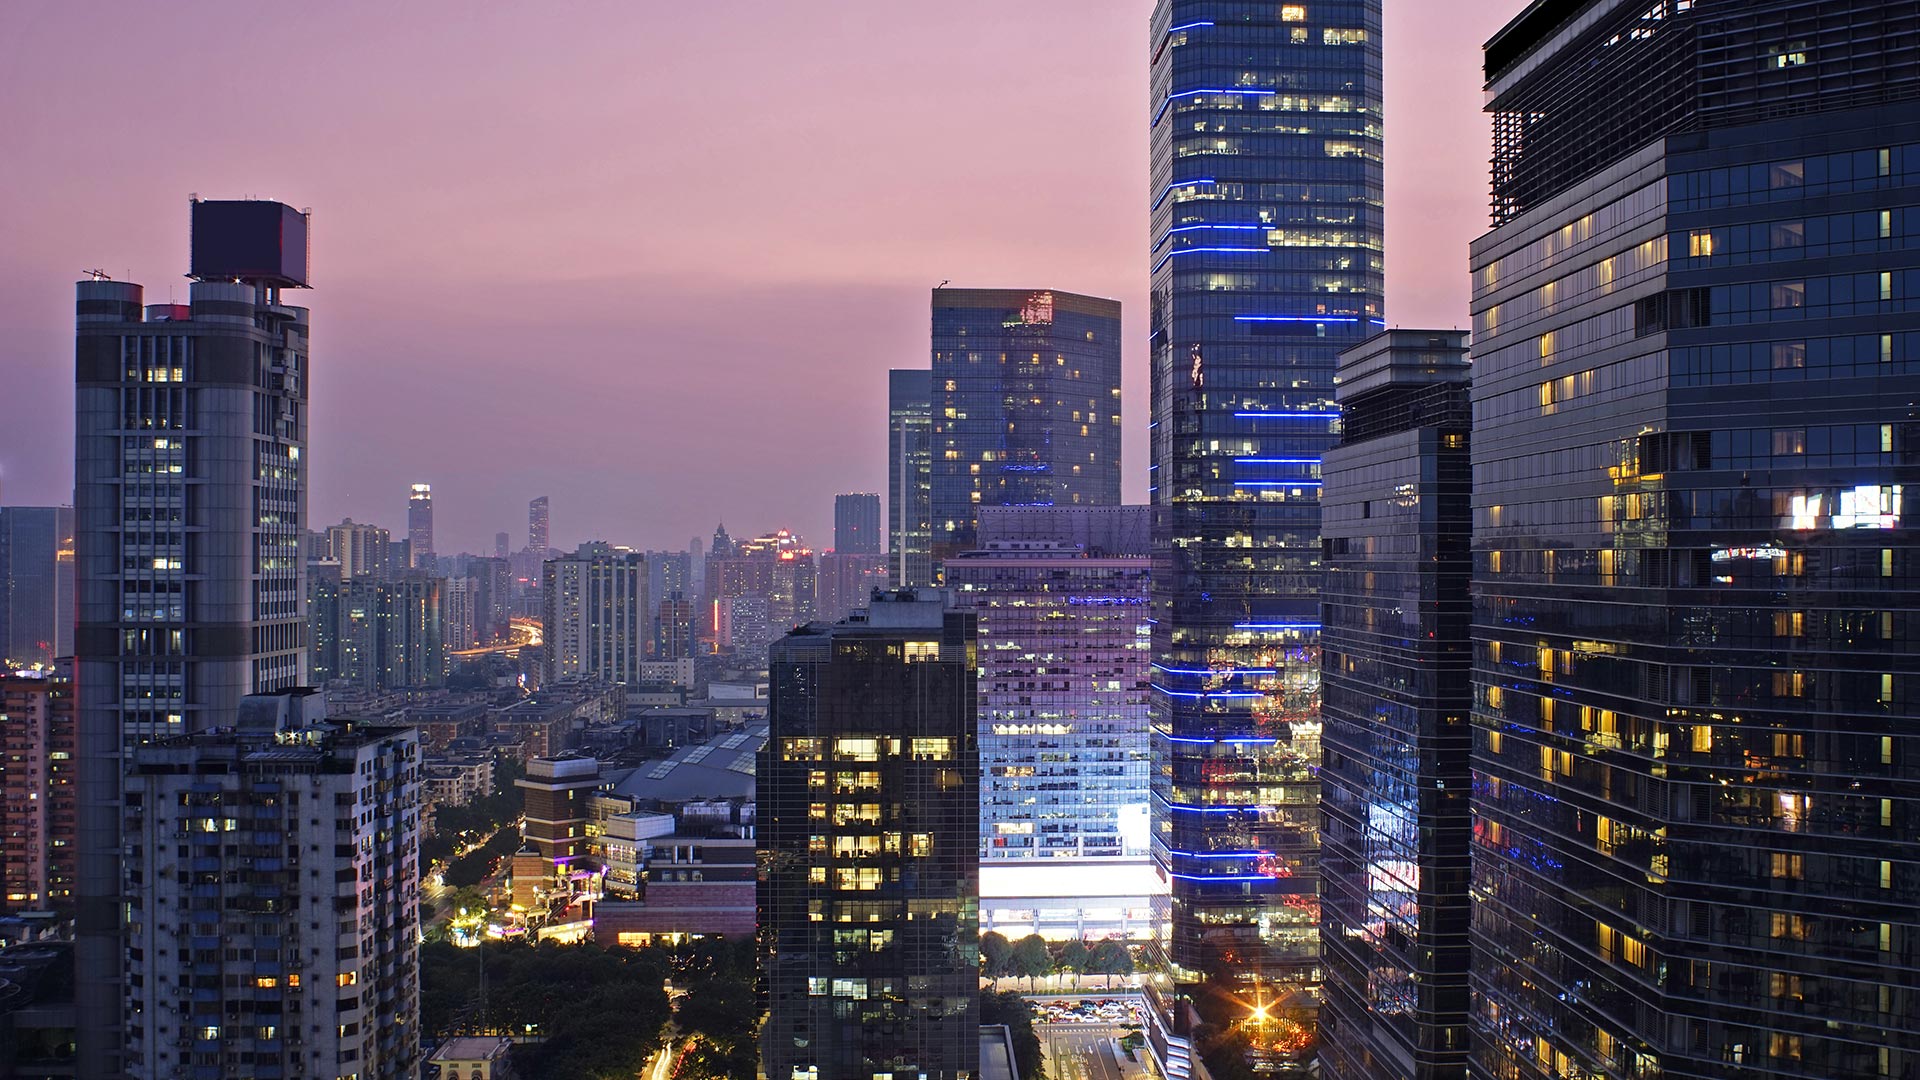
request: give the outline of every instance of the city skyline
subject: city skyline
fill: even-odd
[[[13,188],[36,211],[0,256],[0,368],[13,374],[22,416],[0,439],[0,495],[9,504],[65,504],[71,490],[64,308],[72,281],[90,266],[146,285],[154,301],[183,300],[184,198],[268,195],[314,209],[322,240],[312,301],[331,361],[314,379],[313,521],[354,518],[404,533],[392,491],[433,483],[439,549],[487,552],[535,494],[552,494],[560,549],[591,539],[668,549],[726,519],[749,533],[784,526],[818,541],[830,535],[833,493],[883,489],[884,372],[926,356],[925,290],[943,279],[983,288],[1039,281],[1124,302],[1124,498],[1145,498],[1145,283],[1136,268],[1146,246],[1144,0],[945,11],[844,4],[829,14],[765,3],[647,15],[606,11],[605,46],[468,12],[410,8],[371,30],[366,12],[266,13],[264,23],[300,27],[271,58],[252,59],[242,44],[273,25],[230,26],[127,8],[104,34],[91,13],[48,10],[21,19],[0,85],[20,106]],[[1514,5],[1490,0],[1387,12],[1389,175],[1392,317],[1399,325],[1454,325],[1464,319],[1467,281],[1453,254],[1486,227],[1484,174],[1463,168],[1437,178],[1419,164],[1441,154],[1479,160],[1487,143],[1474,58]],[[268,164],[247,153],[248,125],[209,121],[190,156],[153,111],[122,111],[127,96],[190,99],[269,73],[288,117],[314,128]],[[639,155],[654,128],[717,164],[774,158],[784,179],[776,200],[741,214],[739,182],[686,184],[681,154]],[[376,49],[349,80],[318,62],[348,41],[411,39],[444,36],[449,51],[382,68]],[[878,86],[891,146],[878,173],[831,124],[874,108]],[[806,410],[780,395],[729,398],[732,387],[791,367],[818,370]],[[761,75],[728,85],[701,78],[679,58],[723,47],[752,56]],[[838,54],[831,73],[786,41],[834,29],[872,36],[874,49]],[[1026,71],[1042,71],[1056,107],[1076,122],[1007,129],[1036,89]],[[695,86],[705,107],[742,120],[690,137],[674,117]],[[678,419],[703,401],[747,435],[712,438]],[[1040,170],[983,163],[970,143],[1012,140]],[[944,124],[919,134],[887,120],[938,104]],[[138,186],[105,163],[109,145],[146,163]],[[680,43],[638,65],[619,41]],[[777,91],[784,123],[769,127],[749,105]],[[77,84],[61,75],[84,50],[95,74]],[[553,349],[608,358],[576,365],[548,363]],[[580,124],[546,125],[545,109],[578,114]],[[507,64],[497,85],[463,73]],[[712,453],[678,454],[684,440],[704,438]],[[539,418],[573,410],[581,422],[542,425]],[[452,70],[459,49],[490,59]],[[899,227],[852,228],[875,213]],[[71,141],[79,125],[110,137]],[[606,142],[607,123],[634,136]],[[784,454],[799,439],[818,452]],[[501,156],[503,138],[527,149]]]

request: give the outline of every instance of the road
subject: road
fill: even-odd
[[[461,658],[470,658],[484,655],[517,653],[522,647],[542,645],[542,625],[539,620],[526,617],[513,617],[510,629],[511,642],[502,644],[455,651],[450,655]]]
[[[1036,1025],[1035,1030],[1043,1042],[1046,1072],[1050,1080],[1123,1080],[1124,1072],[1114,1056],[1113,1042],[1121,1033],[1118,1028],[1104,1023]]]

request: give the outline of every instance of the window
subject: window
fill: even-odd
[[[1695,258],[1708,257],[1714,255],[1715,239],[1711,230],[1694,230],[1689,233],[1688,242],[1688,255]]]
[[[1768,179],[1770,189],[1791,188],[1805,186],[1805,166],[1803,161],[1794,160],[1772,163],[1769,168]]]
[[[1806,453],[1806,430],[1802,429],[1777,429],[1772,434],[1772,452],[1774,456],[1782,456],[1801,455]]]
[[[1805,341],[1771,342],[1771,366],[1775,369],[1797,369],[1806,367],[1807,348]]]
[[[938,641],[926,642],[911,642],[905,642],[905,658],[908,663],[936,661],[939,657],[939,645]],[[978,501],[978,493],[976,492],[974,501]]]
[[[1772,283],[1770,290],[1770,307],[1776,310],[1801,308],[1805,306],[1806,288],[1804,281],[1785,281]]]
[[[1801,221],[1778,221],[1771,224],[1769,232],[1770,246],[1775,249],[1798,248],[1805,246],[1805,223]]]
[[[1803,66],[1808,63],[1807,42],[1803,40],[1796,40],[1781,46],[1772,46],[1768,48],[1765,60],[1766,66],[1774,70]]]
[[[1368,33],[1363,29],[1348,29],[1326,28],[1322,33],[1323,44],[1330,45],[1345,45],[1366,43]]]
[[[834,741],[834,754],[837,759],[870,762],[879,761],[879,740],[875,738],[839,738]]]
[[[1306,10],[1304,5],[1290,4],[1282,4],[1280,17],[1282,22],[1287,23],[1305,22],[1306,18]]]
[[[945,738],[924,738],[916,737],[911,740],[911,755],[914,760],[940,760],[952,757],[952,740]]]

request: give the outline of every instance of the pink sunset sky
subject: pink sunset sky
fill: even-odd
[[[886,369],[927,365],[928,290],[934,285],[1049,287],[1116,297],[1126,304],[1126,497],[1145,497],[1148,0],[698,0],[692,3],[474,4],[470,3],[176,4],[15,0],[0,34],[0,192],[0,503],[71,501],[72,283],[89,267],[145,284],[149,303],[186,298],[187,197],[265,196],[313,209],[313,325],[312,524],[352,517],[402,529],[408,483],[434,484],[439,550],[490,552],[496,530],[525,544],[527,499],[550,494],[556,546],[592,539],[677,549],[723,520],[736,536],[787,526],[828,548],[833,493],[884,488]],[[1480,111],[1479,47],[1525,0],[1385,0],[1388,318],[1397,325],[1467,325],[1466,243],[1486,227],[1487,124]]]

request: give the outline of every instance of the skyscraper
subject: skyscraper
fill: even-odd
[[[551,554],[549,512],[549,497],[544,495],[531,500],[529,507],[529,550],[537,560],[545,560]]]
[[[1469,372],[1465,331],[1389,330],[1342,354],[1341,373],[1342,441],[1324,456],[1323,523],[1326,565],[1323,593],[1322,937],[1326,966],[1318,1059],[1327,1080],[1465,1080],[1467,1060],[1470,803],[1471,618],[1471,505]]]
[[[398,1080],[419,1076],[418,941],[420,758],[416,729],[324,722],[324,695],[301,692],[250,699],[222,730],[162,739],[132,750],[126,785],[126,841],[138,873],[130,893],[128,1072],[138,1076],[350,1076]]]
[[[883,550],[880,526],[880,495],[873,493],[848,493],[835,495],[835,510],[834,551],[843,554],[878,554]]]
[[[1064,539],[1001,542],[948,559],[945,576],[958,607],[976,614],[980,646],[981,878],[983,926],[1016,938],[1035,931],[1051,937],[1142,936],[1151,930],[1151,896],[1160,889],[1148,856],[1149,555],[1143,527],[1137,548],[1092,553]],[[1149,507],[1131,508],[1144,519]]]
[[[1920,118],[1914,4],[1833,0],[1533,4],[1485,46],[1489,109],[1494,119],[1493,230],[1474,243],[1474,644],[1473,1052],[1476,1075],[1693,1078],[1902,1077],[1920,1074],[1920,543],[1910,518],[1920,462]]]
[[[510,538],[508,532],[498,532],[495,536],[495,548],[494,557],[504,560],[510,557]]]
[[[878,1078],[893,1080],[956,1080],[977,1075],[979,1055],[977,917],[978,761],[975,749],[975,618],[950,609],[940,593],[877,596],[868,611],[837,624],[813,624],[784,636],[771,650],[770,736],[757,768],[758,839],[765,871],[757,894],[769,1015],[762,1029],[762,1068],[767,1077]]]
[[[1189,1003],[1213,1023],[1237,1026],[1270,1065],[1299,1056],[1307,1040],[1304,988],[1318,982],[1319,463],[1339,432],[1333,392],[1337,353],[1369,335],[1383,317],[1380,0],[1324,0],[1306,4],[1160,0],[1152,18],[1150,128],[1151,308],[1149,314],[1152,402],[1150,500],[1156,508],[1154,587],[1155,853],[1172,886],[1162,945],[1169,975],[1151,988],[1161,998],[1149,1034],[1167,1062]]]
[[[631,552],[592,551],[584,547],[578,553],[545,562],[542,588],[544,648],[544,684],[574,677],[632,684],[640,682],[640,665],[644,662],[652,632],[653,614],[648,596],[648,571],[644,556]]]
[[[67,507],[0,507],[0,672],[10,663],[23,666],[51,664],[56,657],[72,656],[74,620],[73,543],[73,510]]]
[[[77,283],[75,505],[80,859],[76,958],[83,1075],[117,1075],[124,1031],[120,1023],[122,862],[120,828],[123,753],[140,742],[230,724],[243,696],[302,684],[305,674],[304,563],[298,550],[306,513],[307,310],[282,303],[283,290],[306,287],[307,217],[289,206],[265,201],[193,202],[190,303],[144,306],[141,286],[98,278]]]
[[[930,372],[924,369],[894,369],[889,371],[889,407],[888,452],[889,472],[888,507],[889,553],[896,587],[931,585],[933,576],[931,552],[932,538],[931,479],[932,400]]]
[[[407,517],[410,564],[411,568],[432,571],[435,567],[435,555],[433,521],[433,506],[431,484],[415,483],[410,486]]]
[[[934,563],[977,545],[975,522],[978,507],[1022,505],[1117,505],[1120,501],[1120,304],[1116,301],[1051,290],[941,288],[932,290],[931,362],[931,519]]]

